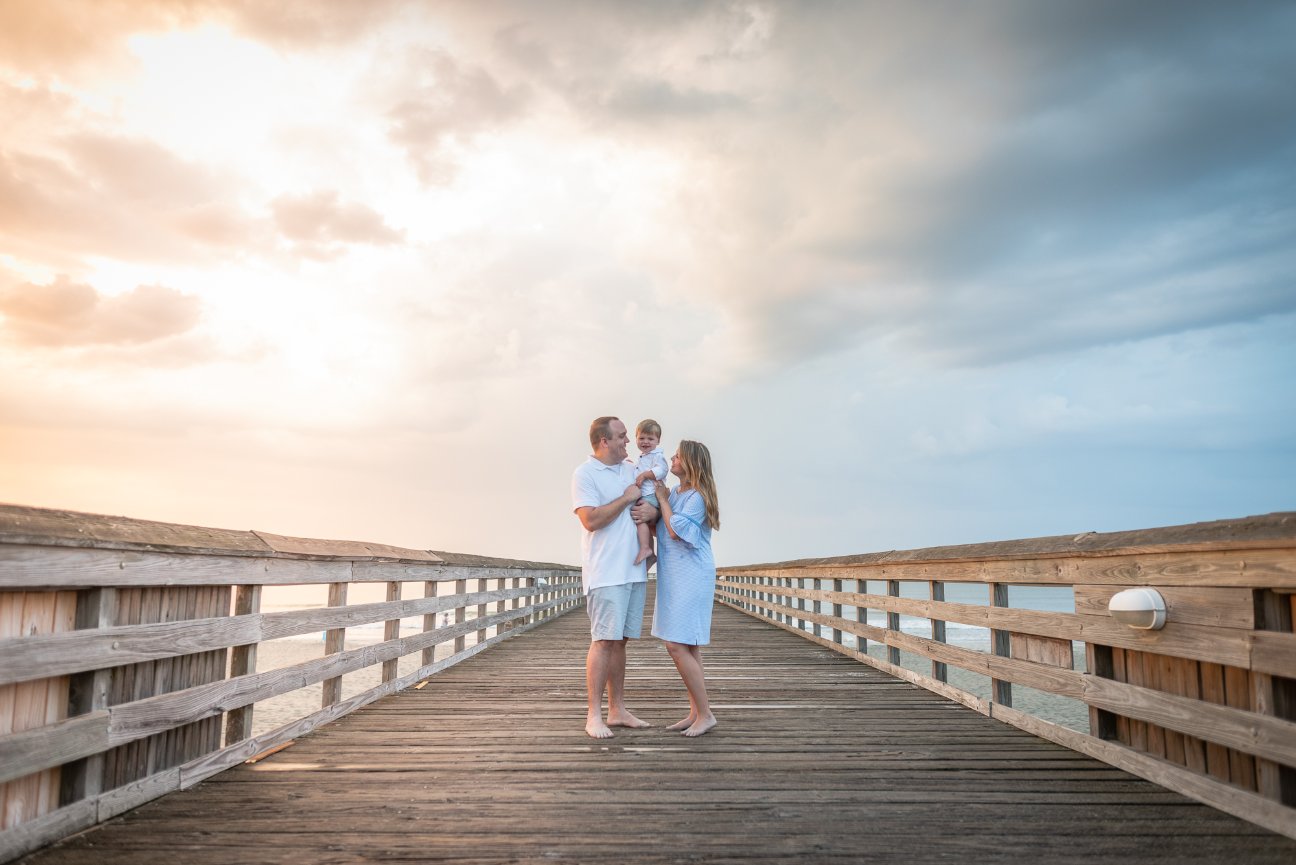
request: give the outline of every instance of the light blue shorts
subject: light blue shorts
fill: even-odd
[[[591,589],[587,597],[586,605],[591,624],[591,640],[637,639],[641,635],[646,593],[646,581]]]

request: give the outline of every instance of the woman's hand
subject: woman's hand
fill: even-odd
[[[658,485],[657,497],[660,507],[661,523],[665,528],[670,537],[679,541],[679,537],[670,524],[672,513],[669,500],[669,491],[663,482]]]

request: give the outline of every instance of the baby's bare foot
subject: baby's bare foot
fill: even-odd
[[[650,558],[652,554],[651,548],[645,547],[640,549],[634,563],[636,565],[643,563],[645,560]]]

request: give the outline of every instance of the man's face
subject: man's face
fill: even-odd
[[[607,439],[609,450],[609,455],[617,462],[623,461],[627,457],[628,435],[626,427],[621,421],[615,420],[610,423],[611,438]]]

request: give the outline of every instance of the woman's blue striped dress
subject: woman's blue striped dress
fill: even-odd
[[[672,511],[670,523],[680,540],[672,538],[661,521],[657,527],[657,590],[651,635],[667,641],[691,645],[705,645],[709,643],[716,574],[711,544],[711,529],[707,522],[704,501],[695,489],[681,494],[672,489],[669,500]]]

